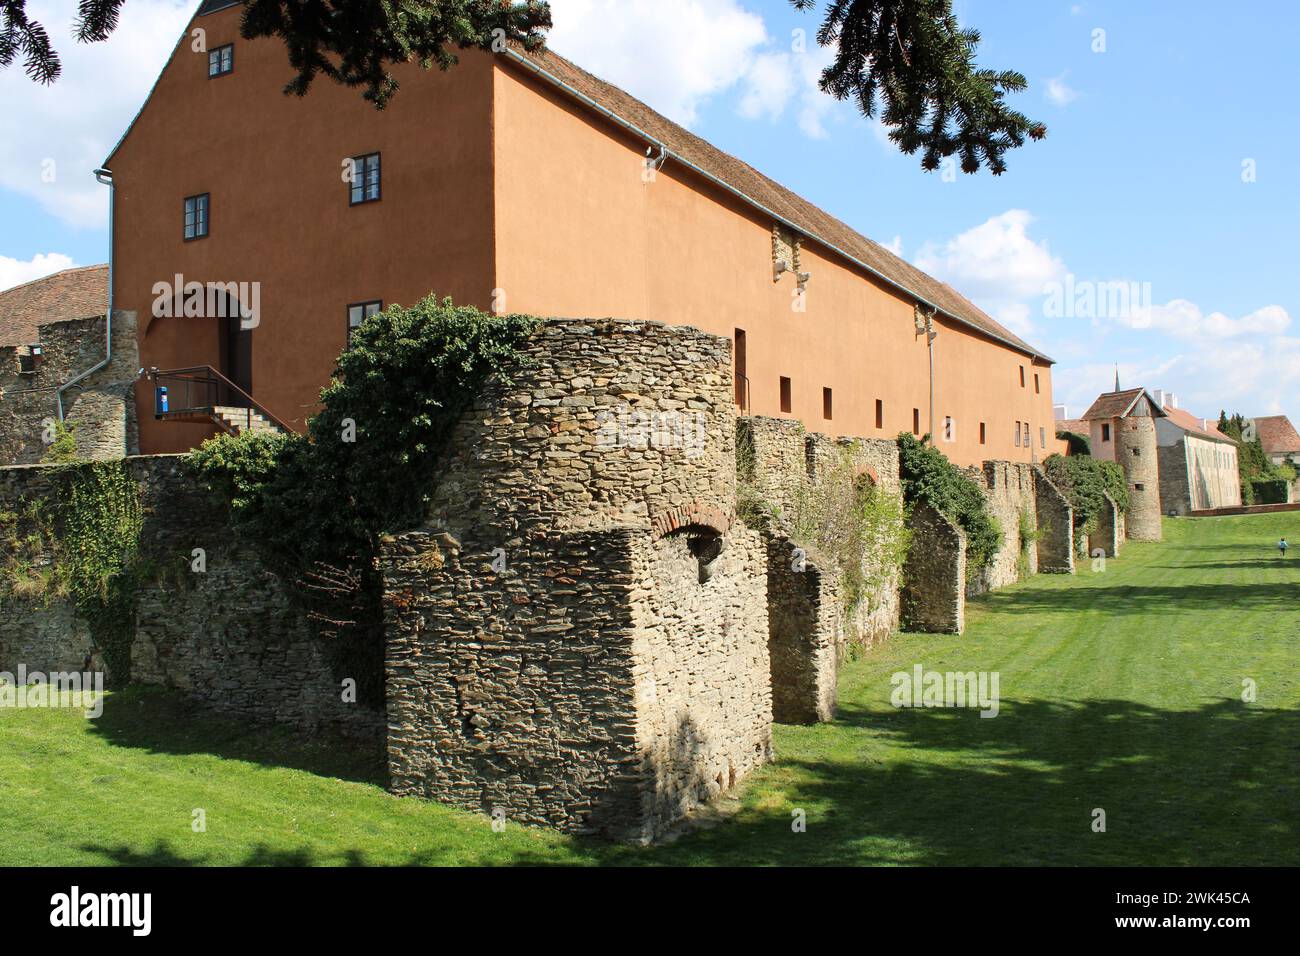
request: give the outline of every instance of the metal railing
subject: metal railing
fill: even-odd
[[[286,432],[290,432],[291,428],[218,371],[210,366],[196,366],[187,368],[167,370],[150,369],[147,374],[154,386],[155,419],[197,417],[206,417],[225,428],[242,426],[246,430],[252,430],[255,415]],[[232,419],[219,413],[218,409],[238,410]]]

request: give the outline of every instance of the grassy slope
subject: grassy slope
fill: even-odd
[[[1283,563],[1270,546],[1282,534],[1300,541],[1300,514],[1167,522],[1163,545],[1131,545],[1101,573],[1039,577],[974,604],[966,636],[903,635],[843,669],[839,720],[827,726],[775,728],[778,763],[754,776],[731,820],[651,850],[611,846],[510,825],[499,835],[481,817],[383,793],[381,767],[336,745],[305,746],[286,735],[196,716],[173,695],[141,688],[114,695],[99,722],[88,722],[69,711],[0,711],[0,864],[194,863],[620,863],[1209,864],[1300,863],[1300,638],[1294,597],[1300,593],[1300,553]],[[892,709],[889,675],[918,663],[935,670],[998,671],[1003,707],[996,719],[980,719],[975,711]],[[1258,682],[1258,702],[1240,702],[1243,677]],[[208,832],[191,832],[191,810],[206,809]],[[807,833],[790,831],[793,808],[807,811]],[[1091,811],[1106,809],[1107,833],[1091,832]]]

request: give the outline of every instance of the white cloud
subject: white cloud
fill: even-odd
[[[104,43],[78,44],[71,33],[77,10],[77,0],[28,0],[27,14],[45,26],[62,61],[63,73],[51,86],[40,86],[29,79],[18,62],[0,72],[0,102],[6,105],[0,116],[0,186],[36,200],[44,210],[73,226],[103,227],[107,219],[107,190],[93,180],[92,171],[101,165],[140,107],[194,9],[190,0],[131,0],[123,6],[118,27]]]
[[[75,264],[71,257],[60,253],[41,253],[26,261],[0,255],[0,291],[22,284],[71,267]]]
[[[588,70],[621,87],[675,121],[688,126],[696,121],[700,106],[711,97],[733,87],[753,69],[760,50],[770,41],[762,17],[744,9],[736,0],[551,0],[554,27],[548,35],[548,45]],[[766,65],[766,82],[773,83],[772,63]]]
[[[901,235],[895,235],[893,239],[886,243],[881,243],[882,246],[901,258],[903,255],[903,241]]]
[[[805,39],[801,49],[792,39],[788,49],[769,34],[763,18],[735,0],[552,0],[554,27],[548,36],[548,45],[590,71],[627,90],[673,120],[689,127],[697,121],[701,107],[712,98],[738,89],[737,113],[747,119],[777,122],[792,114],[797,127],[810,138],[824,139],[837,103],[817,88],[821,72],[830,63],[833,52]]]
[[[1064,73],[1059,76],[1048,79],[1045,91],[1046,98],[1054,105],[1064,107],[1078,98],[1078,93],[1066,84],[1065,79],[1066,74]]]
[[[1185,299],[1174,299],[1164,305],[1153,305],[1148,314],[1121,315],[1116,319],[1130,328],[1162,331],[1181,339],[1206,341],[1248,336],[1280,335],[1290,326],[1290,317],[1281,305],[1268,305],[1235,319],[1220,312],[1204,314],[1198,305]]]
[[[1035,218],[1025,210],[1013,209],[993,217],[941,244],[927,242],[916,252],[915,263],[918,267],[953,285],[972,298],[996,301],[1022,300],[1041,295],[1046,284],[1063,278],[1066,272],[1064,263],[1051,253],[1046,242],[1033,240],[1026,231]]]

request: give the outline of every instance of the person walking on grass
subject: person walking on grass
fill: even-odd
[[[1277,545],[1281,556],[1285,559],[1289,546],[1285,537],[1282,537]]]

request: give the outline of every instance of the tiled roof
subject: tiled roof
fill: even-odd
[[[1143,392],[1142,387],[1114,392],[1102,393],[1082,416],[1084,420],[1121,418],[1129,409]]]
[[[0,292],[0,346],[30,345],[39,341],[38,325],[102,315],[106,309],[108,266],[102,264],[65,270]]]
[[[1284,454],[1300,452],[1300,436],[1286,415],[1259,417],[1254,419],[1257,435],[1266,454]]]
[[[1015,335],[946,284],[931,277],[780,184],[671,121],[622,90],[592,75],[552,51],[530,53],[512,48],[513,58],[543,71],[597,105],[633,125],[700,170],[740,192],[788,222],[805,235],[863,263],[887,281],[923,297],[953,319],[1001,341],[1026,354],[1053,362],[1039,351]]]
[[[1217,441],[1236,444],[1234,440],[1220,432],[1215,428],[1211,429],[1206,427],[1203,420],[1182,409],[1166,407],[1165,411],[1169,420],[1187,432]]]
[[[1087,436],[1090,432],[1090,426],[1087,420],[1081,419],[1059,419],[1055,421],[1055,428],[1058,433],[1063,432],[1069,432]]]

